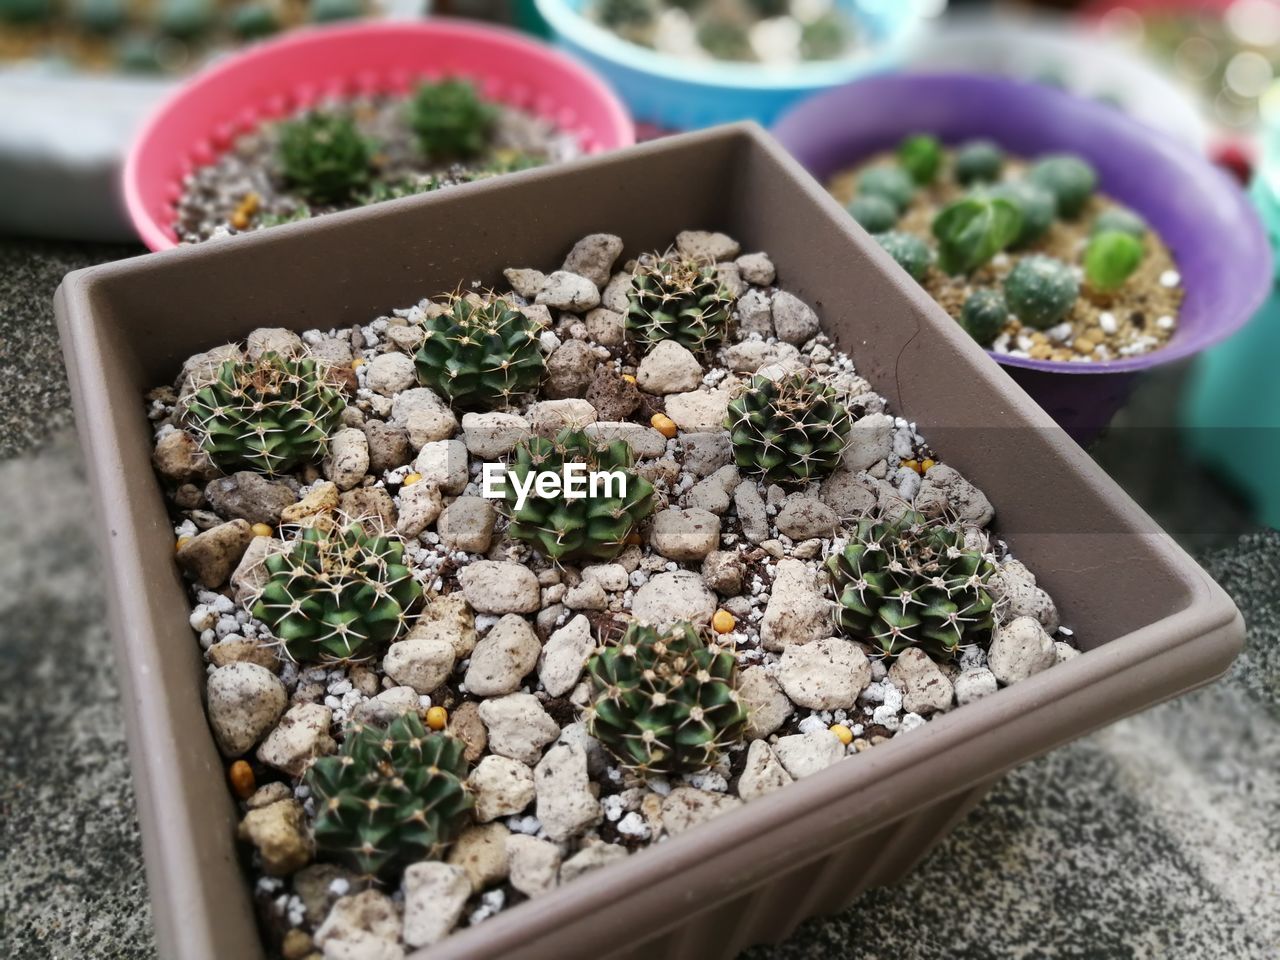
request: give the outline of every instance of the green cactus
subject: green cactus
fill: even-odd
[[[962,327],[980,344],[988,347],[1004,328],[1008,321],[1009,309],[1002,294],[993,289],[980,289],[971,294],[965,301],[962,308],[960,320]]]
[[[857,194],[879,196],[892,203],[900,215],[911,204],[916,192],[916,184],[910,175],[900,167],[889,164],[883,164],[866,169],[857,176]]]
[[[800,50],[801,59],[805,61],[819,61],[833,59],[842,55],[848,48],[852,39],[852,33],[849,21],[843,14],[830,9],[816,18],[801,25]]]
[[[416,861],[440,858],[467,824],[473,801],[466,782],[469,773],[462,741],[443,733],[427,733],[417,712],[405,712],[384,728],[353,723],[347,727],[339,755],[314,759],[304,777],[316,807],[313,831],[318,851],[323,858],[335,860],[367,877],[394,884],[403,868]]]
[[[367,521],[356,520],[344,527],[326,521],[304,528],[284,552],[269,555],[264,562],[266,578],[252,606],[253,615],[269,626],[292,660],[303,663],[363,658],[392,642],[405,631],[409,615],[424,593],[404,561],[404,544],[396,535],[366,531]]]
[[[898,162],[911,176],[918,185],[927,185],[934,181],[941,166],[943,155],[942,146],[936,137],[926,134],[916,134],[905,139],[898,148],[897,153]]]
[[[852,422],[849,412],[839,400],[833,387],[802,370],[776,379],[757,374],[729,404],[725,425],[729,431],[735,464],[746,473],[762,477],[766,483],[795,488],[830,475],[838,466]]]
[[[50,0],[0,0],[0,24],[15,25],[29,25],[45,23],[53,18],[56,11],[55,4]]]
[[[754,56],[745,27],[732,20],[717,16],[707,19],[698,25],[696,34],[699,45],[712,57],[718,60],[733,61],[746,61],[753,60]]]
[[[999,184],[988,192],[991,197],[1008,201],[1021,212],[1021,228],[1010,246],[1025,247],[1039,240],[1050,228],[1056,219],[1057,203],[1054,195],[1040,186],[1025,180],[1017,180]]]
[[[1081,213],[1097,186],[1097,173],[1089,163],[1077,156],[1068,154],[1043,157],[1033,166],[1028,175],[1030,180],[1053,194],[1057,201],[1058,214],[1067,219],[1073,219]]]
[[[128,10],[123,0],[77,0],[73,8],[73,14],[77,23],[81,25],[87,32],[101,36],[113,34],[124,26],[128,19]]]
[[[1043,330],[1055,325],[1068,315],[1079,294],[1079,284],[1071,269],[1062,261],[1043,255],[1023,256],[1004,280],[1004,295],[1009,308],[1025,326]]]
[[[938,263],[943,272],[953,275],[971,273],[987,263],[998,253],[1016,240],[1022,228],[1022,214],[1014,204],[1002,198],[975,193],[950,203],[937,214],[932,223],[932,231],[938,242]]]
[[[260,39],[280,31],[281,23],[273,7],[266,2],[247,2],[237,7],[231,17],[231,29],[238,36],[244,39]]]
[[[313,358],[290,359],[269,352],[256,361],[224,360],[208,380],[197,384],[188,401],[185,418],[200,437],[202,447],[217,466],[225,470],[248,469],[273,476],[302,464],[318,461],[327,449],[328,436],[338,425],[346,402],[328,380],[328,368]]]
[[[358,131],[351,117],[340,113],[314,111],[280,125],[279,159],[284,178],[310,201],[320,204],[342,203],[369,182],[372,164],[370,145]]]
[[[963,526],[908,511],[897,522],[873,517],[862,518],[848,544],[825,561],[837,601],[836,622],[849,638],[876,645],[885,656],[895,656],[906,649],[917,646],[936,659],[952,659],[964,646],[988,646],[994,625],[994,600],[987,586],[996,568],[989,556],[965,547]]]
[[[647,480],[632,471],[633,457],[630,447],[621,439],[606,443],[595,440],[579,429],[565,428],[553,440],[535,436],[517,445],[510,469],[516,483],[504,481],[501,486],[510,519],[509,536],[530,543],[545,556],[556,561],[611,560],[623,550],[638,526],[654,510],[654,488]],[[531,476],[550,471],[568,479],[574,470],[615,474],[611,483],[586,490],[584,496],[570,496],[563,488],[553,496],[535,495],[531,489],[522,504],[518,488],[529,483]]]
[[[992,141],[979,139],[969,141],[961,145],[956,151],[953,162],[954,178],[963,185],[972,185],[980,183],[994,183],[999,180],[1005,160],[1004,151]]]
[[[1137,269],[1141,263],[1145,253],[1142,241],[1129,233],[1118,230],[1108,230],[1093,234],[1084,252],[1084,271],[1090,287],[1099,292],[1109,293],[1119,289]]]
[[[474,85],[466,79],[451,78],[435,82],[425,83],[418,87],[409,105],[409,120],[423,154],[432,159],[476,157],[487,148],[498,114],[497,108],[481,98]]]
[[[331,23],[360,17],[364,12],[364,7],[361,0],[310,0],[308,7],[309,20],[315,23]]]
[[[876,234],[874,238],[885,251],[917,282],[921,281],[934,261],[934,254],[923,240],[913,234],[896,231],[890,231]]]
[[[160,30],[168,36],[183,40],[193,40],[207,32],[213,27],[216,15],[216,10],[213,0],[160,0],[155,14]]]
[[[545,360],[539,344],[540,324],[503,297],[493,297],[482,302],[467,296],[454,296],[445,309],[423,323],[426,339],[414,357],[419,381],[445,396],[456,407],[467,410],[492,409],[509,404],[513,398],[535,390],[545,370]]]
[[[642,775],[666,775],[693,772],[714,764],[723,748],[742,739],[747,716],[736,691],[736,659],[731,651],[706,642],[693,626],[683,621],[661,630],[632,621],[619,639],[594,654],[586,666],[595,699],[585,713],[590,733],[625,767]]]
[[[606,26],[616,30],[640,27],[650,24],[655,18],[656,10],[652,0],[600,0],[596,8],[600,22]]]
[[[625,321],[628,336],[645,353],[662,340],[675,340],[695,354],[705,354],[724,340],[729,332],[735,298],[720,282],[713,265],[678,257],[656,257],[642,263],[633,277],[628,293],[628,304]]]
[[[1141,240],[1145,237],[1148,227],[1145,220],[1139,215],[1131,210],[1120,207],[1111,207],[1100,213],[1094,221],[1091,230],[1092,235],[1110,231],[1117,231],[1129,234],[1135,238]]]
[[[881,196],[872,194],[863,194],[854,197],[848,204],[846,208],[855,221],[869,233],[878,234],[892,230],[899,220],[899,211],[892,202]]]

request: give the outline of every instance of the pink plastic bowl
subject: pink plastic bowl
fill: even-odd
[[[600,79],[567,57],[508,30],[457,21],[432,20],[420,22],[389,22],[304,29],[232,57],[197,75],[160,105],[132,145],[124,169],[124,195],[131,220],[144,243],[152,250],[166,249],[178,243],[172,226],[184,176],[215,159],[240,135],[267,120],[287,115],[326,98],[375,93],[408,93],[419,79],[460,75],[472,79],[486,97],[539,115],[577,136],[584,152],[593,153],[629,145],[635,140],[633,123],[620,101]]]

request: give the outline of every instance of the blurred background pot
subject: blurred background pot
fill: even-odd
[[[1125,400],[1137,373],[1199,352],[1233,333],[1257,310],[1273,283],[1270,246],[1256,211],[1226,174],[1183,145],[1107,105],[1076,97],[1044,85],[988,76],[956,74],[872,77],[816,96],[787,113],[773,128],[776,135],[813,175],[822,181],[917,132],[929,132],[948,144],[979,137],[991,138],[1015,156],[1030,157],[1053,152],[1071,152],[1086,158],[1099,171],[1100,190],[1140,213],[1170,248],[1182,274],[1185,296],[1177,330],[1166,346],[1143,355],[1094,363],[1071,363],[992,354],[1056,421],[1082,442],[1097,435]]]

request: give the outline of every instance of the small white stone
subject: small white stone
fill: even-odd
[[[774,791],[792,782],[792,777],[787,772],[768,743],[759,739],[751,742],[743,771],[739,779],[738,792],[742,799],[749,802]]]
[[[1022,616],[1008,624],[998,628],[988,650],[988,666],[998,681],[1006,685],[1021,681],[1053,665],[1056,661],[1056,655],[1052,639],[1037,620],[1028,616]]]
[[[457,925],[472,891],[466,872],[460,867],[438,861],[426,861],[413,864],[406,868],[403,875],[404,907],[403,940],[410,947],[422,947],[432,945],[444,939]]]
[[[602,819],[602,811],[599,803],[589,789],[590,782],[587,769],[587,754],[581,746],[574,744],[560,744],[547,751],[534,770],[537,803],[536,814],[549,838],[561,842],[571,839]]]
[[[779,738],[775,748],[779,760],[790,776],[799,779],[824,769],[845,756],[844,744],[829,729],[808,734],[800,734]]]

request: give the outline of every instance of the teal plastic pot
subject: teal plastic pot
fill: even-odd
[[[1271,527],[1280,528],[1280,419],[1280,85],[1274,91],[1263,164],[1258,169],[1251,190],[1277,255],[1272,295],[1257,315],[1237,334],[1204,354],[1195,368],[1183,418],[1188,446],[1195,455],[1222,475],[1253,504],[1258,520]]]

